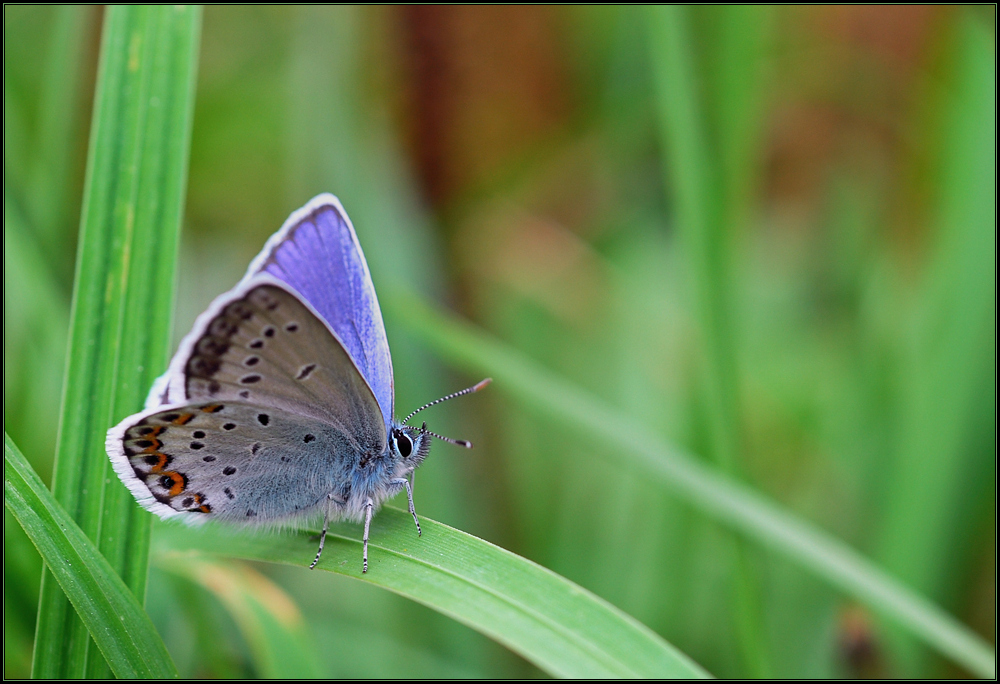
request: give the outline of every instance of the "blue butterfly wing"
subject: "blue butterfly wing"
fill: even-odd
[[[153,386],[144,412],[128,417],[107,433],[106,448],[117,473],[143,506],[163,517],[180,516],[191,523],[210,517],[247,522],[269,522],[313,512],[331,498],[345,507],[337,514],[358,517],[373,482],[379,496],[386,492],[383,481],[355,482],[361,463],[385,452],[393,413],[392,365],[380,310],[364,255],[350,222],[336,198],[325,193],[294,213],[269,240],[238,285],[215,299],[182,342],[167,371]]]
[[[246,277],[265,272],[288,284],[320,314],[337,336],[374,394],[387,427],[392,425],[394,396],[392,363],[380,309],[366,260],[352,225],[338,199],[330,194],[321,194],[292,214],[279,231],[271,237],[260,254],[251,264]]]

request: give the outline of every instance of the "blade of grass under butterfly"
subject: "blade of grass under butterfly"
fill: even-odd
[[[934,649],[982,677],[995,677],[995,650],[978,635],[930,601],[911,590],[848,545],[757,492],[722,475],[693,458],[669,446],[639,423],[486,333],[434,307],[411,292],[388,285],[379,292],[382,307],[449,362],[473,374],[489,374],[495,379],[491,389],[509,393],[513,398],[572,426],[581,437],[590,437],[605,445],[614,457],[632,460],[706,515],[779,552],[923,640]]]
[[[122,417],[141,408],[144,393],[166,363],[174,287],[174,277],[190,135],[200,8],[183,6],[112,6],[106,10],[87,168],[76,269],[68,362],[53,481],[54,496],[100,549],[137,597],[144,597],[148,563],[149,515],[139,509],[112,471],[103,447],[106,429]],[[72,610],[61,589],[46,571],[43,575],[33,668],[35,678],[106,677],[107,669],[91,645],[89,633]]]
[[[66,594],[116,676],[120,678],[177,678],[177,672],[163,642],[148,616],[125,584],[96,547],[54,498],[5,432],[5,506],[16,518],[42,556],[52,575]]]
[[[485,541],[426,518],[421,518],[423,535],[417,538],[410,513],[394,508],[384,508],[372,519],[368,573],[361,574],[361,526],[349,524],[332,524],[318,569],[324,569],[377,585],[428,606],[463,623],[501,643],[553,676],[585,678],[632,677],[656,678],[677,677],[690,678],[706,676],[706,672],[648,628],[591,593],[551,571]],[[165,524],[157,527],[157,536],[175,549],[192,549],[262,561],[308,566],[315,553],[315,538],[306,533],[275,535],[254,534],[220,525],[194,529]]]

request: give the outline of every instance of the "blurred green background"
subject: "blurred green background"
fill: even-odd
[[[487,330],[506,344],[844,540],[996,643],[996,256],[995,9],[988,7],[697,8],[670,24],[638,8],[474,7],[329,8],[207,7],[204,18],[175,329],[178,341],[209,301],[236,282],[265,240],[293,210],[322,190],[338,194],[358,230],[376,283],[410,288]],[[416,510],[532,559],[600,595],[655,630],[718,677],[953,676],[964,675],[792,562],[746,542],[674,499],[641,470],[493,389],[426,412],[431,429],[477,443],[471,453],[439,443],[417,478]],[[98,7],[4,7],[4,428],[48,483],[57,430],[77,232],[101,18]],[[332,574],[238,562],[179,563],[155,534],[147,607],[184,676],[525,677],[539,672],[488,639],[417,604]],[[4,676],[29,674],[41,561],[15,521],[4,511]],[[479,379],[458,374],[387,313],[400,413]],[[301,663],[262,660],[257,640],[274,638],[247,597],[301,636]]]

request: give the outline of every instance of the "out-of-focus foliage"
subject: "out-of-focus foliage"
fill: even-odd
[[[231,285],[288,213],[322,190],[339,195],[357,227],[375,279],[437,299],[553,371],[842,538],[993,641],[995,637],[995,280],[995,16],[990,8],[703,8],[681,11],[684,44],[637,8],[470,7],[348,8],[210,7],[205,9],[175,329],[178,339],[210,300]],[[473,452],[436,445],[415,487],[417,511],[495,542],[579,583],[645,623],[718,676],[934,676],[962,674],[792,563],[744,542],[677,501],[640,470],[492,390],[427,412],[432,429],[476,442]],[[81,8],[9,6],[4,9],[4,428],[47,482],[54,454],[100,12]],[[183,676],[290,676],[259,645],[284,615],[295,628],[274,631],[276,653],[296,653],[303,635],[319,657],[292,663],[327,677],[531,676],[537,671],[483,637],[421,606],[331,574],[264,565],[190,565],[181,573],[171,552],[156,549],[146,605]],[[5,515],[5,676],[26,676],[30,665],[41,561],[17,524]],[[467,383],[419,346],[402,323],[387,316],[401,412]]]

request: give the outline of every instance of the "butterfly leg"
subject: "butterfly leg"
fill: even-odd
[[[373,500],[369,497],[364,504],[366,509],[363,542],[363,573],[367,573],[368,563],[368,550],[369,530],[373,512]]]
[[[316,555],[313,561],[309,567],[309,569],[314,569],[319,560],[323,550],[328,529],[330,513],[328,502],[325,513],[323,527],[319,542],[319,547]]]
[[[422,533],[419,521],[415,511],[413,500],[412,487],[410,480],[403,478],[400,478],[390,481],[389,485],[404,486],[407,493],[409,510],[414,520],[418,532],[418,536],[422,536]]]

